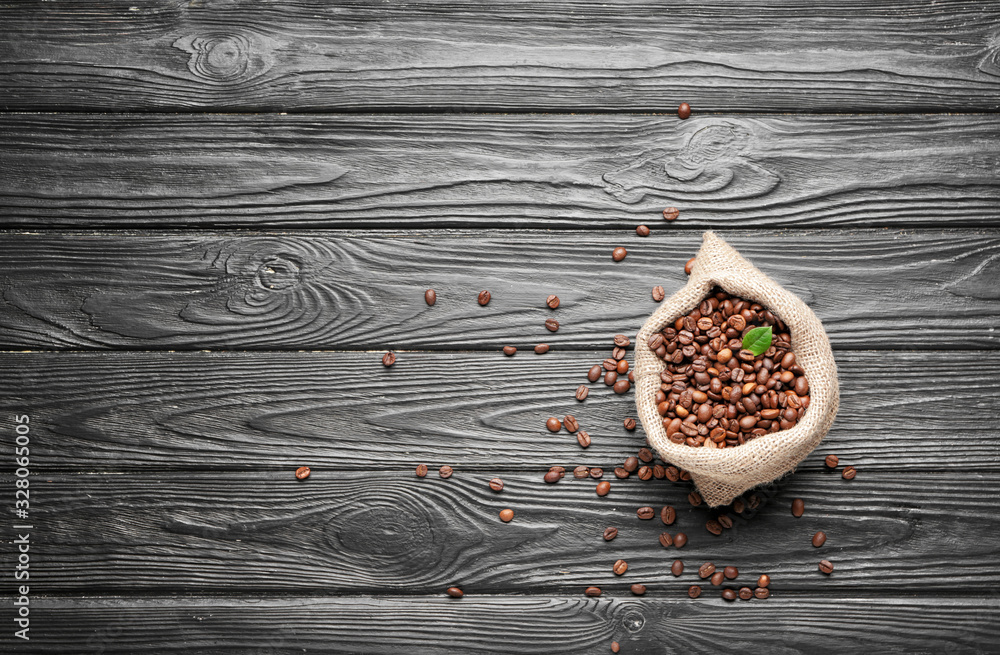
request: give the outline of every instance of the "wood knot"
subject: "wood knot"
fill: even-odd
[[[427,550],[434,540],[429,517],[410,508],[392,506],[388,504],[357,508],[340,515],[328,531],[328,539],[341,550],[369,556],[393,558],[404,557]]]
[[[275,42],[271,39],[262,35],[247,33],[213,33],[203,35],[183,37],[174,42],[173,46],[191,55],[188,64],[189,70],[200,79],[207,82],[221,84],[241,83],[260,76],[272,67]]]
[[[280,292],[297,287],[301,279],[301,263],[289,258],[278,256],[267,260],[259,265],[256,272],[255,280],[258,287],[265,290]]]
[[[643,628],[645,621],[644,616],[639,612],[634,610],[632,611],[628,611],[622,619],[622,624],[625,629],[631,633],[639,632]]]

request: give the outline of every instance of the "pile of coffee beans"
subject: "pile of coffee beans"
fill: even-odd
[[[809,384],[791,349],[791,337],[783,322],[770,311],[760,305],[716,289],[698,307],[648,339],[648,345],[667,365],[661,373],[661,388],[656,397],[657,407],[669,439],[675,443],[698,447],[721,448],[738,446],[758,436],[793,428],[809,406]],[[761,356],[743,348],[743,338],[753,327],[772,327],[772,344]]]

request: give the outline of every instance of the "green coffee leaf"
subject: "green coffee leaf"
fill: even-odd
[[[744,349],[751,351],[756,356],[762,355],[771,346],[772,340],[772,330],[771,326],[764,326],[751,329],[744,337],[742,345]]]

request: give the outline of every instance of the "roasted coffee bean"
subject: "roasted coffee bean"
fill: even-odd
[[[737,597],[737,592],[730,588],[727,588],[723,590],[721,595],[724,600],[729,601],[734,601]]]
[[[709,519],[706,523],[706,528],[711,534],[719,536],[722,532],[722,528],[720,524],[714,519]]]
[[[613,386],[613,391],[617,394],[623,394],[629,391],[631,387],[631,384],[628,379],[619,379]]]
[[[503,509],[499,514],[499,518],[504,522],[510,522],[514,518],[514,514],[513,510],[509,509]]]
[[[579,401],[583,401],[588,397],[589,393],[589,388],[585,385],[580,385],[577,389],[575,393],[575,398]]]
[[[552,484],[557,482],[561,479],[561,475],[557,472],[550,470],[545,474],[543,479],[547,483]]]
[[[618,529],[614,527],[607,527],[603,533],[603,537],[605,541],[610,541],[614,539],[618,534]]]
[[[855,478],[857,473],[855,467],[851,466],[844,467],[842,474],[842,478],[846,480],[851,480]]]
[[[669,480],[673,482],[677,482],[680,478],[680,473],[677,468],[672,466],[668,466],[665,470],[665,477]]]
[[[619,361],[618,360],[616,369],[619,375],[624,375],[628,372],[629,368],[629,363],[623,359]]]
[[[692,477],[689,471],[680,470],[679,473],[679,479],[683,481],[689,481],[693,478]]]
[[[741,587],[738,592],[739,598],[743,600],[749,600],[754,597],[754,592],[748,587]]]
[[[549,318],[545,320],[544,324],[547,330],[551,332],[556,332],[559,328],[559,323],[555,318]]]
[[[611,644],[611,652],[617,654],[620,650],[620,644],[616,641],[612,641]]]
[[[688,590],[688,596],[693,599],[697,598],[701,595],[702,591],[701,587],[697,585],[691,585]]]
[[[638,458],[633,456],[629,456],[624,460],[623,467],[626,471],[633,472],[637,470],[639,466],[639,462]]]
[[[666,525],[671,525],[675,522],[676,518],[676,511],[674,507],[669,505],[662,508],[660,514],[661,521]]]
[[[448,595],[454,598],[460,598],[465,594],[460,588],[456,587],[450,587],[445,591]]]
[[[685,274],[690,275],[696,260],[697,259],[693,257],[686,262],[684,269]]]
[[[671,568],[671,572],[675,577],[679,577],[684,571],[684,566],[681,560],[677,559],[672,563]]]
[[[589,468],[585,466],[578,466],[573,469],[573,474],[574,478],[579,479],[585,479],[590,477]]]
[[[632,418],[627,418],[623,420],[623,425],[626,430],[631,431],[636,430],[636,420]]]
[[[647,589],[645,585],[639,584],[638,583],[630,585],[630,591],[635,595],[640,596],[645,594]]]
[[[295,473],[295,477],[300,480],[303,480],[309,477],[311,473],[311,467],[303,466],[296,469]]]
[[[611,483],[607,481],[603,481],[598,484],[596,488],[596,492],[598,496],[606,496],[609,492],[611,488]]]
[[[439,476],[444,479],[450,478],[453,474],[453,468],[447,465],[444,465],[439,468]]]
[[[714,564],[710,562],[706,562],[699,567],[698,575],[703,579],[710,577],[714,573],[716,569]]]
[[[623,260],[627,255],[627,250],[623,247],[616,247],[612,253],[612,257],[614,261],[618,262]]]
[[[662,212],[663,219],[668,221],[672,221],[677,219],[679,215],[679,210],[675,207],[666,207]]]
[[[617,370],[612,370],[606,372],[604,376],[604,382],[606,386],[612,386],[616,384],[618,380]]]
[[[537,354],[544,354],[548,352],[550,348],[548,344],[541,343],[535,346],[533,351]]]
[[[685,120],[690,117],[691,113],[691,108],[688,103],[684,102],[679,105],[677,113],[680,119]]]
[[[826,534],[822,531],[817,531],[812,538],[812,545],[818,548],[824,545],[826,541]]]
[[[601,479],[603,476],[603,469],[597,467],[589,468],[589,473],[591,478],[597,479]]]
[[[593,365],[589,371],[587,377],[590,382],[595,382],[599,379],[602,374],[602,367],[599,365]]]
[[[657,302],[661,302],[665,297],[665,291],[663,287],[659,285],[653,287],[652,292],[652,298]]]
[[[382,358],[382,364],[386,367],[391,367],[396,361],[396,356],[394,352],[390,351],[384,354]]]
[[[738,577],[738,571],[737,567],[733,566],[726,566],[724,569],[724,574],[726,578],[732,580]]]
[[[415,470],[417,476],[422,478],[426,476],[428,472],[428,468],[425,464],[421,464],[416,467],[416,472]]]
[[[673,538],[668,532],[664,532],[659,535],[659,541],[660,545],[666,548],[671,546],[674,542]]]
[[[758,579],[757,586],[764,588],[768,587],[770,583],[770,577],[766,574],[762,574]]]
[[[726,514],[722,514],[716,519],[721,527],[725,529],[733,528],[733,522],[731,518]]]
[[[626,348],[631,345],[631,341],[626,335],[622,334],[616,334],[614,337],[614,342],[615,346],[622,348]]]
[[[733,511],[739,514],[742,514],[746,508],[744,501],[740,498],[738,498],[733,501]]]
[[[602,593],[600,588],[595,586],[591,586],[586,588],[584,593],[589,597],[599,597]]]
[[[614,564],[612,569],[615,574],[619,576],[624,574],[628,570],[628,565],[625,560],[619,559]]]
[[[792,503],[791,508],[792,515],[797,518],[802,516],[805,509],[805,505],[803,500],[799,498],[795,498]]]
[[[503,490],[504,486],[503,481],[499,478],[494,478],[489,481],[489,487],[495,492],[499,492]]]
[[[825,459],[825,463],[828,468],[835,469],[839,464],[839,458],[835,455],[828,455]]]
[[[649,227],[645,225],[640,225],[636,227],[636,234],[641,237],[648,237],[650,233]]]
[[[685,533],[680,532],[676,534],[675,533],[673,541],[676,548],[682,548],[687,543],[688,539]]]
[[[428,306],[433,306],[436,302],[437,296],[436,298],[436,293],[434,289],[427,289],[425,292],[425,301]]]
[[[560,478],[564,477],[565,473],[565,468],[561,466],[553,466],[548,470],[558,474]]]
[[[557,309],[560,305],[560,299],[555,295],[549,295],[546,299],[546,305],[551,309]]]
[[[724,574],[720,571],[716,571],[711,575],[710,582],[713,586],[720,586],[724,581]]]
[[[512,356],[517,352],[517,348],[513,346],[503,346],[503,353],[507,356]]]
[[[645,506],[637,509],[637,514],[638,518],[644,520],[648,520],[652,519],[655,515],[655,510],[651,507]]]
[[[826,560],[821,560],[818,566],[819,570],[823,573],[828,575],[832,573],[834,569],[834,565],[830,561]]]
[[[628,471],[621,467],[614,468],[614,473],[617,478],[622,479],[628,478],[630,474]]]
[[[761,502],[759,497],[755,494],[751,494],[747,500],[747,505],[750,510],[754,510],[759,507]]]
[[[693,506],[699,506],[702,502],[702,498],[697,491],[692,491],[687,496],[689,503]]]
[[[638,451],[637,455],[639,459],[643,462],[648,463],[652,461],[654,457],[650,449],[643,447]]]
[[[754,596],[759,599],[767,599],[770,595],[769,589],[763,587],[759,587],[754,590]]]
[[[641,481],[649,481],[652,477],[652,471],[651,467],[647,466],[642,466],[638,469],[637,476]]]
[[[481,306],[485,306],[489,303],[491,299],[491,295],[489,291],[485,290],[478,293],[478,302]]]
[[[562,428],[562,424],[558,419],[554,417],[547,418],[546,426],[549,431],[553,432],[557,432]]]
[[[652,468],[653,477],[657,479],[663,479],[665,476],[665,470],[663,466],[656,463]]]
[[[571,433],[575,433],[579,428],[579,424],[576,418],[572,415],[565,415],[562,422],[564,428]]]

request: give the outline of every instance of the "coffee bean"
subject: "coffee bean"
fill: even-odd
[[[436,298],[436,293],[434,289],[427,289],[425,292],[425,301],[428,306],[433,306],[436,302],[437,296]]]
[[[535,346],[533,351],[537,354],[544,354],[548,352],[550,348],[548,344],[541,343]]]
[[[713,586],[720,586],[724,581],[724,574],[720,571],[715,571],[711,576],[710,581]]]
[[[561,479],[561,475],[557,472],[550,470],[545,474],[543,479],[547,483],[552,484],[557,482]]]
[[[600,377],[602,373],[602,367],[599,365],[593,365],[589,371],[587,377],[590,382],[596,382]]]
[[[385,367],[389,367],[393,365],[396,361],[396,356],[394,352],[390,351],[384,354],[382,358],[382,363]]]
[[[683,573],[684,567],[682,560],[677,559],[672,563],[671,568],[671,572],[675,577],[679,577]]]
[[[604,382],[606,386],[612,386],[616,384],[618,380],[617,370],[613,370],[605,373],[604,378]]]
[[[717,536],[722,533],[722,528],[720,524],[714,519],[709,519],[706,523],[706,530],[713,534]]]
[[[610,541],[614,539],[618,534],[618,529],[614,527],[607,527],[603,533],[603,537],[605,541]]]
[[[559,307],[560,303],[560,299],[555,295],[549,295],[546,299],[546,305],[551,309],[555,309]]]
[[[612,653],[618,653],[620,650],[620,646],[618,642],[616,641],[612,641],[611,644],[611,649]]]
[[[763,588],[767,588],[770,583],[770,577],[766,574],[762,574],[758,579],[757,586]]]
[[[855,478],[857,473],[855,467],[851,466],[844,467],[842,474],[842,478],[846,480],[851,480]]]
[[[630,587],[631,592],[635,595],[640,596],[645,594],[647,589],[645,585],[640,584],[632,584]]]
[[[662,334],[657,333],[648,338],[647,344],[651,350],[656,350],[664,345],[664,339]]]
[[[573,473],[574,478],[579,479],[585,479],[590,477],[589,468],[585,466],[578,466],[574,468]]]
[[[727,579],[735,579],[738,575],[738,569],[734,566],[726,566],[724,569],[724,574]]]
[[[585,385],[580,385],[577,389],[575,393],[575,398],[579,401],[583,401],[588,397],[589,393],[589,388]]]
[[[584,593],[589,597],[599,597],[602,593],[600,588],[595,586],[591,586],[586,588]]]
[[[622,479],[628,478],[630,474],[625,469],[617,466],[614,470],[614,473],[617,478]]]
[[[634,431],[636,428],[636,420],[632,418],[626,418],[623,422],[624,428],[629,431]]]
[[[684,102],[679,105],[678,110],[678,117],[683,120],[686,120],[691,114],[691,108],[688,103]]]
[[[611,488],[611,483],[607,481],[603,481],[598,484],[596,488],[596,492],[598,496],[606,496],[609,492]]]
[[[575,433],[579,428],[579,424],[577,420],[574,416],[570,415],[565,415],[563,421],[563,426],[567,431],[571,433]]]
[[[513,510],[509,509],[503,509],[499,514],[500,519],[504,522],[509,522],[513,519],[514,515]]]
[[[629,363],[623,359],[619,361],[618,360],[616,370],[619,375],[624,375],[628,372],[629,368]]]
[[[832,573],[834,569],[834,565],[830,561],[826,560],[821,560],[818,566],[819,570],[823,573],[828,575]]]
[[[715,572],[716,568],[714,564],[710,562],[706,562],[699,567],[698,576],[704,579],[709,577]]]
[[[812,545],[818,548],[824,545],[826,541],[826,534],[822,531],[817,531],[812,538]]]
[[[650,235],[650,230],[648,226],[644,225],[640,225],[636,227],[636,234],[641,237],[646,237]]]
[[[672,221],[677,219],[679,215],[679,211],[676,207],[672,207],[665,208],[662,212],[663,218],[668,221]]]
[[[550,472],[554,472],[559,475],[560,480],[565,474],[565,468],[561,466],[552,466],[549,470]]]
[[[546,329],[552,332],[556,332],[559,328],[559,323],[556,319],[552,318],[548,318],[544,322]]]
[[[613,391],[617,394],[623,394],[629,391],[631,387],[631,384],[628,379],[620,379],[614,383],[613,387]]]
[[[631,341],[626,335],[622,334],[616,334],[614,337],[615,346],[622,348],[626,348],[631,345]]]
[[[512,356],[517,352],[517,348],[513,346],[504,346],[503,349],[503,353],[507,356]]]
[[[725,529],[733,528],[733,521],[728,515],[724,514],[717,517],[716,519],[721,527]]]
[[[686,262],[684,269],[685,274],[690,275],[692,271],[696,258],[693,257]]]
[[[478,302],[481,306],[485,306],[489,303],[491,299],[491,295],[489,291],[485,290],[478,293]]]
[[[770,595],[769,589],[763,587],[759,587],[754,590],[754,596],[759,599],[767,599]]]
[[[612,257],[614,261],[618,262],[623,260],[627,255],[627,250],[623,247],[618,246],[614,249],[612,253]]]
[[[450,478],[453,474],[453,468],[447,465],[444,465],[439,468],[439,476],[444,479]]]
[[[673,466],[669,466],[665,468],[665,477],[669,480],[676,483],[679,479],[679,472],[677,468]]]
[[[648,520],[652,519],[655,515],[655,510],[651,507],[645,506],[637,509],[637,514],[638,518],[644,520]]]
[[[797,498],[792,501],[791,509],[792,515],[797,518],[802,516],[804,512],[805,508],[804,502],[801,498]]]
[[[546,426],[548,430],[554,433],[559,431],[562,427],[561,423],[558,419],[554,417],[547,418]]]
[[[701,595],[702,591],[701,587],[697,585],[691,585],[688,590],[688,596],[693,599],[697,598]]]
[[[663,287],[659,285],[653,287],[652,292],[652,296],[653,300],[657,302],[661,302],[665,297],[665,291]]]
[[[727,588],[723,590],[721,595],[724,600],[729,601],[734,601],[737,597],[737,592],[730,588]]]
[[[693,506],[697,506],[702,503],[702,499],[700,495],[697,491],[692,491],[687,496],[689,503]]]
[[[425,477],[428,472],[428,468],[425,464],[421,464],[416,467],[416,475],[421,478]]]
[[[639,462],[638,458],[633,456],[629,456],[624,460],[623,467],[626,471],[631,472],[635,472],[639,466]]]
[[[835,455],[828,455],[825,459],[825,463],[828,468],[835,469],[839,464],[839,458]]]
[[[676,518],[676,511],[674,507],[669,505],[662,508],[660,514],[661,521],[666,525],[671,525],[675,522]]]
[[[674,546],[678,548],[682,548],[687,543],[688,539],[686,533],[678,532],[674,537]]]
[[[652,477],[652,471],[651,467],[647,466],[642,466],[638,469],[637,476],[641,481],[649,481]]]
[[[450,587],[445,591],[448,595],[454,598],[460,598],[465,594],[460,588],[456,587]]]
[[[656,464],[652,468],[654,478],[659,479],[663,479],[665,476],[665,470],[662,465]]]
[[[592,444],[592,440],[588,432],[584,430],[580,430],[576,435],[577,440],[579,445],[583,448],[587,448]]]
[[[733,511],[739,514],[742,514],[746,508],[744,501],[740,498],[738,498],[733,501]]]
[[[489,481],[489,485],[491,489],[496,492],[502,491],[504,487],[503,481],[499,478],[494,478]]]
[[[619,559],[614,563],[613,568],[613,572],[617,575],[622,575],[626,572],[628,568],[628,564],[625,560]]]
[[[750,600],[754,595],[753,591],[748,587],[742,587],[738,592],[739,598],[743,600]]]
[[[659,535],[658,541],[659,540],[660,545],[666,548],[671,546],[674,542],[673,538],[668,532],[664,532]]]
[[[295,477],[300,480],[303,480],[309,477],[311,473],[310,467],[303,466],[296,469],[295,473]]]

